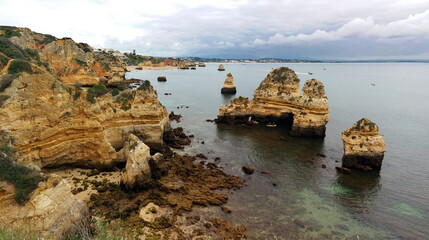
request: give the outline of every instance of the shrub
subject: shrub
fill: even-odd
[[[14,185],[16,190],[14,197],[17,202],[22,205],[29,199],[29,194],[34,191],[37,187],[39,182],[44,179],[39,175],[30,169],[21,165],[14,163],[10,157],[0,154],[0,179],[8,182],[9,183]],[[1,150],[3,151],[3,147]]]
[[[78,92],[75,92],[74,97],[73,95],[74,100],[76,100],[81,96],[81,92],[80,91],[76,91]]]
[[[7,74],[3,76],[0,80],[0,92],[2,92],[7,88],[10,86],[14,79],[18,77],[18,74]]]
[[[10,58],[15,59],[28,59],[28,56],[26,52],[24,51],[19,47],[14,44],[9,40],[4,37],[0,36],[0,52],[1,52]]]
[[[112,92],[112,96],[117,96],[119,94],[119,90],[117,89],[113,89]]]
[[[88,66],[86,62],[81,60],[77,58],[74,58],[74,61],[80,65],[80,66],[85,67],[86,66],[87,67]]]
[[[35,40],[40,44],[47,44],[53,41],[57,40],[57,38],[51,35],[47,34],[46,34],[42,40]]]
[[[121,85],[116,88],[120,91],[124,91],[127,87],[125,85]]]
[[[38,51],[34,49],[30,49],[28,47],[25,51],[28,55],[29,56],[33,59],[37,61],[41,60],[40,59]]]
[[[4,31],[3,32],[2,36],[7,37],[5,38],[10,38],[14,36],[20,37],[21,35],[20,31],[17,27],[7,26],[0,26],[0,30]]]
[[[8,71],[9,74],[16,74],[20,73],[25,72],[32,74],[33,72],[30,64],[28,61],[19,59],[16,59],[12,61],[9,66]]]
[[[151,86],[151,85],[149,80],[146,80],[142,82],[142,83],[138,88],[138,90],[148,90]]]
[[[91,88],[88,90],[87,97],[87,101],[92,102],[90,103],[95,103],[95,98],[97,98],[104,95],[105,94],[109,92],[105,86],[100,84],[99,85],[95,85]]]

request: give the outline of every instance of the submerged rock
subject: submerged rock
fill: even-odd
[[[373,122],[365,118],[363,118],[357,122],[350,128],[343,132],[341,139],[343,140],[344,148],[344,154],[342,160],[342,167],[355,168],[364,170],[381,169],[382,161],[384,157],[384,153],[386,150],[385,145],[384,136],[378,134],[379,130],[378,126]]]
[[[225,68],[223,64],[220,64],[218,68],[218,71],[225,71]]]
[[[226,94],[235,94],[236,92],[236,87],[233,82],[233,77],[231,73],[229,73],[228,72],[227,77],[221,90],[221,93]]]
[[[164,76],[159,76],[157,79],[157,81],[162,82],[166,82],[167,81],[166,76],[162,75]]]
[[[293,70],[285,67],[281,67],[270,72],[255,91],[254,98],[250,101],[246,98],[241,97],[233,99],[229,105],[221,107],[216,121],[219,123],[242,123],[255,120],[259,122],[267,123],[271,122],[292,124],[292,128],[291,135],[295,136],[310,137],[325,137],[325,126],[329,120],[328,101],[325,95],[324,85],[319,81],[315,79],[307,80],[300,95],[299,86],[299,79]]]
[[[242,167],[242,171],[246,174],[253,174],[254,172],[254,168],[251,167],[247,165]]]

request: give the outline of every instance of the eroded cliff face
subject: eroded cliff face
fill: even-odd
[[[379,169],[381,168],[383,158],[386,150],[385,145],[384,136],[380,135],[378,126],[373,122],[365,118],[363,118],[357,122],[350,128],[343,132],[341,138],[343,140],[344,148],[344,152],[342,166],[349,168],[356,168],[364,170]]]
[[[15,188],[11,185],[0,181],[0,219],[2,225],[12,229],[27,229],[38,233],[40,237],[48,239],[65,239],[70,232],[81,230],[88,229],[89,225],[89,215],[86,203],[76,199],[71,192],[71,188],[67,181],[55,175],[48,177],[47,181],[41,182],[38,188],[34,192],[30,200],[24,205],[20,205],[14,200]]]
[[[15,141],[14,146],[23,154],[25,161],[34,163],[40,167],[52,167],[67,164],[83,166],[109,167],[118,162],[125,161],[123,154],[118,153],[129,133],[133,133],[152,148],[162,151],[164,147],[162,138],[164,131],[170,128],[167,110],[157,101],[157,95],[150,85],[138,90],[127,89],[113,97],[111,91],[95,99],[93,104],[87,99],[88,89],[77,89],[62,82],[43,68],[32,64],[33,74],[22,72],[1,95],[9,96],[0,109],[0,121],[3,127],[10,130]],[[7,73],[7,67],[2,73],[1,78]]]
[[[25,57],[30,58],[35,62],[49,70],[51,69],[55,75],[61,79],[64,83],[72,85],[78,83],[85,85],[94,85],[103,82],[115,82],[124,80],[126,63],[120,59],[110,54],[104,52],[95,54],[89,45],[82,43],[77,43],[69,38],[58,39],[50,35],[46,35],[33,32],[29,29],[25,28],[16,28],[17,36],[10,37],[9,41],[19,47],[27,53]]]
[[[329,111],[328,102],[323,85],[320,81],[313,79],[306,81],[301,94],[299,90],[299,79],[293,70],[283,67],[272,70],[254,92],[254,98],[250,101],[242,97],[234,99],[228,106],[221,106],[218,116],[217,122],[221,122],[234,123],[247,121],[249,117],[260,122],[275,122],[277,123],[293,121],[291,134],[295,136],[325,137],[325,126],[329,120]]]

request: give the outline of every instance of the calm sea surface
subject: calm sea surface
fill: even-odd
[[[230,195],[227,205],[233,210],[231,214],[224,214],[219,207],[197,208],[197,213],[206,216],[220,216],[230,220],[235,224],[246,224],[249,239],[429,239],[429,64],[417,63],[382,63],[378,64],[225,64],[226,72],[217,71],[218,64],[211,64],[196,70],[168,70],[134,71],[127,74],[127,78],[149,79],[159,95],[159,100],[167,109],[183,116],[181,123],[172,125],[184,127],[185,131],[195,135],[193,143],[183,151],[190,154],[205,153],[212,161],[216,156],[221,158],[219,165],[224,171],[241,177],[246,180],[246,186]],[[329,102],[330,116],[325,139],[295,138],[288,135],[290,128],[286,127],[271,128],[264,126],[245,128],[233,125],[229,130],[204,120],[216,118],[220,105],[228,104],[233,97],[242,96],[252,98],[253,92],[271,70],[285,65],[296,72],[301,80],[301,89],[306,79],[315,78],[323,82]],[[341,133],[364,116],[377,123],[386,142],[386,151],[381,171],[377,173],[353,172],[350,176],[336,173],[335,166],[340,166],[343,152]],[[232,73],[237,90],[236,96],[222,96],[220,90],[228,72]],[[253,175],[246,175],[240,170],[243,165],[250,165],[257,169]],[[167,82],[156,82],[158,75],[167,75]],[[325,154],[326,158],[318,157],[317,153]],[[280,141],[279,137],[285,137],[287,141]],[[326,169],[321,168],[322,163],[326,165]],[[271,174],[261,174],[262,170]],[[314,73],[311,77],[308,72]]]

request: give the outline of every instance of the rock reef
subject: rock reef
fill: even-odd
[[[231,124],[248,122],[250,118],[262,123],[273,122],[280,124],[292,124],[292,128],[291,135],[302,137],[324,137],[326,128],[325,126],[329,120],[329,113],[328,100],[325,94],[324,85],[319,81],[315,79],[307,80],[303,87],[301,95],[299,88],[300,80],[294,71],[285,67],[281,67],[271,71],[254,92],[254,97],[250,102],[247,98],[241,97],[233,99],[229,105],[225,106],[221,106],[216,122],[221,123],[227,123]]]
[[[228,73],[225,81],[223,86],[221,90],[221,93],[231,94],[235,94],[236,92],[236,87],[233,82],[233,77],[231,73]]]
[[[379,135],[379,127],[373,122],[365,118],[363,118],[357,122],[350,128],[343,132],[341,138],[344,145],[344,154],[342,160],[342,167],[359,169],[364,170],[381,169],[382,161],[384,157],[384,152],[386,151],[384,137],[385,136]]]

